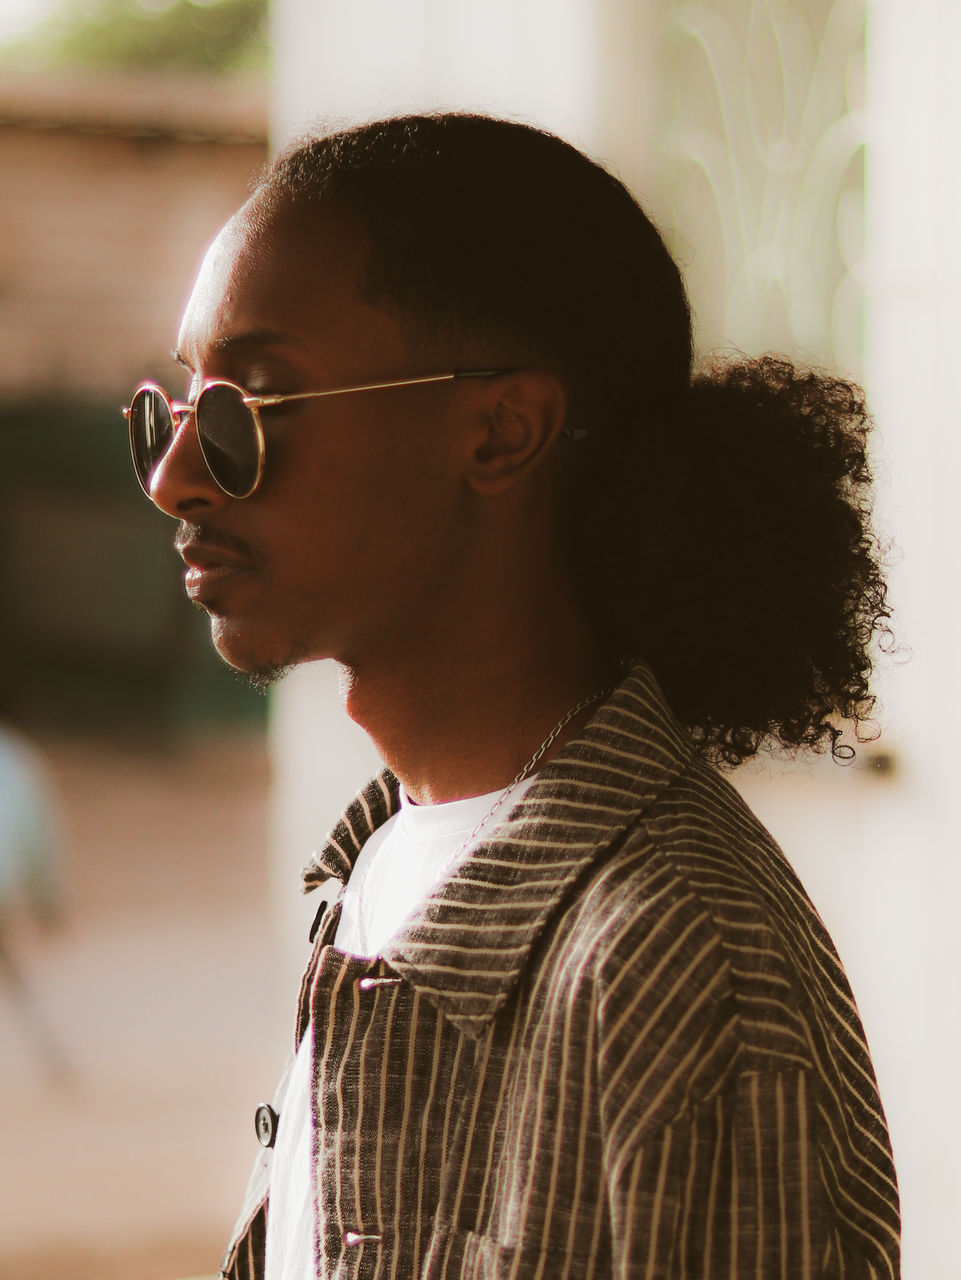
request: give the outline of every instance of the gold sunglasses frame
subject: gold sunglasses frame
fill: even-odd
[[[214,473],[204,448],[203,438],[196,426],[198,441],[208,474],[219,489],[229,497],[239,500],[251,497],[262,481],[266,451],[264,430],[259,410],[292,401],[330,397],[355,393],[443,382],[469,378],[488,378],[511,372],[508,368],[507,369],[461,370],[367,383],[346,385],[319,391],[260,396],[252,396],[236,383],[222,379],[211,380],[202,386],[193,404],[173,400],[159,384],[148,380],[137,387],[130,403],[121,410],[128,423],[128,436],[135,473],[143,492],[150,498],[149,477],[144,481],[138,468],[132,414],[133,404],[142,392],[149,391],[160,396],[169,411],[175,435],[189,414],[195,414],[204,392],[216,387],[226,387],[239,393],[242,403],[249,410],[257,448],[257,468],[253,484],[244,493],[235,493],[225,487]],[[154,467],[170,449],[169,445]]]

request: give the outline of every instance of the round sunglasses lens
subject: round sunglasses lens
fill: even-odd
[[[141,388],[134,397],[129,410],[129,425],[131,452],[137,475],[144,489],[148,490],[153,472],[167,451],[174,435],[174,423],[170,407],[160,390],[149,388]]]
[[[231,385],[214,383],[204,389],[197,402],[197,427],[201,448],[210,473],[220,487],[233,497],[247,497],[257,485],[260,465],[260,443],[255,421],[249,409],[244,405],[241,390]]]

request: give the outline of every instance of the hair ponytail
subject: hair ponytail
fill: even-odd
[[[871,715],[871,646],[877,634],[888,635],[886,591],[871,523],[871,476],[866,452],[870,421],[861,391],[850,382],[770,356],[715,365],[697,375],[667,421],[616,435],[618,463],[601,455],[590,468],[601,491],[590,497],[574,545],[580,544],[580,575],[611,652],[648,659],[674,708],[709,758],[734,766],[765,745],[830,751],[839,760],[854,753],[840,738],[839,717],[858,725]]]

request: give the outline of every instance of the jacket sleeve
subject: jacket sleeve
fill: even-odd
[[[839,1245],[825,1209],[816,1158],[815,1123],[806,1071],[750,1072],[735,1077],[724,1089],[692,1106],[677,1121],[652,1133],[630,1132],[609,1165],[610,1204],[617,1280],[674,1280],[705,1276],[744,1280],[777,1276],[781,1280],[807,1280],[836,1274]]]

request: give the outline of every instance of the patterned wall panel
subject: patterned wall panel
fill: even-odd
[[[662,149],[654,198],[676,253],[687,269],[702,347],[732,344],[753,355],[765,350],[789,350],[858,375],[861,366],[863,165],[865,128],[863,106],[864,0],[680,0],[667,4],[661,36],[665,68],[658,133]]]

